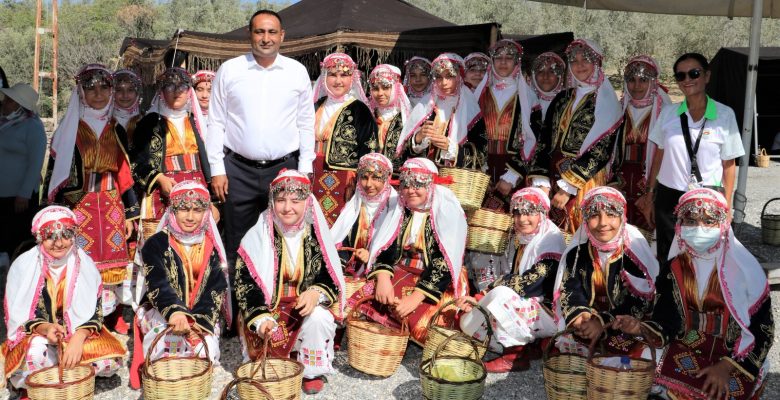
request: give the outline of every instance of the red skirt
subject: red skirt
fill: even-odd
[[[125,221],[125,209],[117,190],[107,190],[109,191],[86,192],[77,203],[70,205],[76,216],[78,228],[77,227],[76,244],[89,255],[101,271],[114,268],[126,268],[129,258],[126,242]]]
[[[313,193],[317,199],[328,223],[329,227],[334,224],[345,204],[352,196],[355,190],[355,172],[346,170],[333,170],[326,167],[324,155],[318,154],[313,162],[313,166],[315,178],[312,184]]]
[[[291,296],[280,299],[279,304],[276,309],[272,311],[272,316],[276,321],[278,328],[274,330],[269,341],[269,356],[276,357],[285,358],[289,357],[291,351],[299,334],[303,319],[294,307],[297,297]],[[243,319],[239,318],[240,328],[240,333],[244,338],[247,348],[247,352],[252,360],[257,360],[262,354],[265,340],[250,328],[244,325]]]

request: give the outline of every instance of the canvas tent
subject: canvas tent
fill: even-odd
[[[753,146],[745,151],[753,153],[758,146],[765,148],[769,151],[775,136],[780,130],[780,102],[776,101],[777,90],[780,86],[780,47],[762,47],[759,52],[757,82],[755,97],[756,103],[757,123],[754,127],[754,135]],[[706,92],[715,99],[731,107],[735,112],[738,123],[742,124],[744,111],[744,92],[746,83],[747,61],[750,48],[743,47],[739,48],[721,48],[711,61],[710,66],[712,75]]]
[[[461,54],[487,49],[499,36],[498,25],[494,23],[462,26],[455,25],[400,0],[371,1],[367,0],[303,0],[280,11],[286,33],[281,48],[281,53],[301,61],[313,75],[319,72],[319,63],[326,54],[336,51],[349,52],[364,71],[379,63],[402,65],[405,60],[415,55],[434,57],[444,51],[451,51]],[[250,51],[246,27],[240,27],[233,31],[222,34],[185,31],[179,31],[171,40],[163,41],[138,38],[126,38],[120,50],[124,66],[140,71],[149,84],[165,67],[163,61],[166,54],[174,48],[186,54],[188,70],[205,68],[216,70],[223,61]]]

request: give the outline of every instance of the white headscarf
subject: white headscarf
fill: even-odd
[[[424,182],[428,187],[428,198],[425,204],[415,211],[405,206],[409,212],[414,211],[429,212],[432,227],[435,239],[449,269],[456,297],[466,294],[466,288],[460,287],[460,275],[463,263],[466,242],[467,226],[466,218],[458,200],[449,188],[442,185],[435,164],[427,158],[413,158],[404,162],[400,170],[401,174],[402,184],[406,174],[419,182]],[[371,253],[378,254],[387,249],[397,237],[400,232],[400,228],[403,218],[394,224],[383,224],[372,242]],[[373,267],[373,261],[368,267],[369,272]]]
[[[447,137],[455,142],[454,144],[461,145],[466,142],[468,132],[481,117],[481,112],[477,98],[463,83],[465,69],[462,57],[452,53],[444,53],[434,59],[432,66],[433,76],[446,72],[452,74],[458,79],[456,93],[449,96],[439,92],[437,85],[433,84],[432,95],[426,104],[419,103],[412,111],[409,124],[405,125],[395,153],[399,156],[403,153],[406,144],[412,135],[416,132],[435,110],[437,98],[442,99],[455,97],[457,101],[454,112],[450,119]]]
[[[121,126],[122,125],[126,130],[128,121],[135,116],[140,114],[140,107],[142,84],[139,76],[134,72],[128,69],[120,69],[113,73],[114,87],[115,92],[120,81],[129,81],[133,86],[137,94],[136,100],[134,102],[130,107],[124,108],[115,103],[113,110],[113,116]]]
[[[369,101],[369,106],[372,111],[378,112],[381,116],[388,112],[400,112],[402,119],[402,123],[405,127],[411,112],[411,104],[407,96],[401,81],[401,72],[399,68],[388,64],[380,64],[373,69],[369,76],[369,85],[380,84],[384,86],[391,85],[390,101],[386,107],[379,106],[373,96]]]
[[[567,256],[572,250],[576,251],[580,245],[590,242],[599,252],[613,252],[622,246],[623,256],[628,256],[643,273],[642,277],[635,276],[622,269],[620,273],[621,278],[626,286],[634,295],[652,300],[655,295],[655,280],[659,272],[659,266],[655,255],[646,239],[636,227],[626,223],[626,201],[623,195],[617,190],[611,187],[602,186],[594,188],[587,192],[580,205],[583,215],[582,225],[577,229],[572,240],[564,252],[559,265],[554,288],[554,298],[555,318],[559,323],[559,327],[563,328],[564,320],[559,300],[562,287],[563,272],[566,268]],[[606,243],[598,241],[591,233],[587,225],[587,216],[591,211],[605,209],[622,214],[621,225],[618,232],[613,239]]]
[[[558,93],[564,89],[566,78],[564,75],[566,68],[566,64],[560,56],[554,52],[545,52],[538,56],[533,62],[531,70],[530,83],[531,87],[534,91],[542,108],[543,114],[545,117],[550,103],[556,97]],[[551,91],[545,91],[539,87],[536,78],[536,73],[549,67],[558,78],[558,83]]]
[[[415,104],[422,102],[427,102],[426,97],[430,96],[433,80],[431,74],[431,62],[427,58],[415,56],[405,62],[405,68],[403,84],[406,92],[411,101],[415,101]],[[410,73],[412,69],[421,69],[429,75],[429,82],[425,89],[419,92],[414,90],[414,89],[410,83]]]
[[[88,64],[81,68],[76,75],[76,85],[72,90],[66,114],[60,122],[52,138],[51,147],[51,152],[54,157],[54,166],[49,184],[48,195],[49,202],[53,202],[58,191],[67,184],[70,174],[78,129],[80,120],[86,116],[91,120],[103,121],[102,126],[91,126],[96,135],[100,135],[106,123],[110,122],[113,105],[113,94],[106,107],[100,110],[93,109],[86,105],[81,82],[88,79],[94,75],[101,75],[111,83],[112,77],[111,71],[101,64]]]
[[[359,100],[365,104],[369,104],[362,85],[361,73],[357,68],[357,66],[349,55],[342,53],[331,53],[320,62],[321,72],[317,80],[314,85],[313,102],[317,102],[321,98],[326,96],[330,99],[337,102],[342,102],[350,98],[354,98]],[[337,69],[346,72],[350,72],[352,77],[350,90],[346,94],[339,97],[335,96],[327,86],[326,81],[328,71],[332,69]]]
[[[590,151],[593,146],[605,136],[615,131],[622,121],[623,115],[623,110],[618,100],[614,89],[602,70],[602,66],[604,53],[600,46],[588,39],[577,39],[570,44],[566,50],[567,55],[572,59],[574,53],[578,51],[584,51],[586,55],[594,65],[593,74],[585,81],[579,81],[568,67],[568,86],[577,90],[595,91],[595,109],[594,122],[578,152],[578,157]]]
[[[207,122],[196,96],[191,77],[184,69],[176,67],[171,67],[166,70],[158,79],[160,87],[152,101],[148,113],[157,113],[167,118],[186,118],[190,112],[193,115],[198,133],[204,141],[207,136]],[[188,97],[187,102],[181,109],[175,110],[169,107],[163,96],[164,87],[168,80],[173,80],[180,84],[188,86]]]
[[[4,306],[9,348],[13,348],[23,340],[26,334],[24,324],[35,317],[35,313],[41,292],[44,288],[47,272],[56,266],[63,268],[67,281],[63,304],[65,326],[68,338],[82,325],[91,319],[95,313],[96,305],[102,289],[102,281],[100,273],[90,257],[74,243],[66,255],[58,260],[48,255],[39,240],[38,245],[17,258],[11,266],[8,272]],[[32,231],[35,236],[41,236],[42,231],[52,227],[56,229],[67,228],[76,229],[76,215],[64,206],[49,206],[37,213],[33,219]]]
[[[522,274],[531,268],[542,259],[554,259],[559,261],[565,246],[563,234],[555,224],[546,216],[550,209],[550,197],[537,187],[528,187],[517,191],[512,197],[510,208],[512,212],[522,212],[525,208],[530,206],[540,214],[541,218],[536,232],[526,237],[518,234],[520,242],[526,245],[519,266],[518,273]]]
[[[358,162],[358,180],[364,171],[379,171],[386,178],[384,187],[380,193],[372,198],[366,195],[359,183],[356,193],[345,205],[336,221],[330,229],[337,246],[348,236],[360,214],[361,207],[365,205],[367,209],[374,210],[370,214],[371,222],[368,235],[369,250],[369,265],[373,262],[378,254],[378,249],[371,245],[374,237],[381,228],[386,225],[397,226],[403,218],[403,207],[400,203],[398,194],[390,183],[393,169],[391,161],[383,155],[378,153],[370,153],[363,156]]]
[[[247,232],[241,241],[238,252],[246,264],[249,271],[255,282],[262,291],[267,305],[272,305],[279,273],[279,258],[274,245],[274,234],[275,226],[281,224],[275,217],[273,206],[273,198],[274,188],[288,192],[297,192],[306,195],[306,201],[304,215],[301,222],[295,226],[279,226],[283,232],[296,231],[301,230],[305,224],[310,225],[323,254],[323,260],[331,278],[339,290],[341,314],[346,301],[345,292],[345,282],[339,256],[323,213],[318,202],[310,190],[311,183],[305,175],[295,170],[282,170],[271,184],[270,206],[260,216],[257,223]]]
[[[650,121],[648,127],[648,133],[651,132],[657,122],[661,111],[664,105],[671,104],[671,100],[668,94],[660,86],[658,82],[659,68],[656,62],[652,57],[644,55],[633,57],[628,63],[624,71],[624,83],[623,96],[621,100],[624,113],[630,108],[638,110],[643,108],[650,107]],[[638,73],[645,76],[650,82],[647,93],[643,99],[633,99],[627,87],[627,82],[625,78]],[[648,139],[645,151],[645,164],[644,179],[647,180],[657,145]]]
[[[749,330],[751,318],[769,295],[769,285],[764,271],[753,255],[736,238],[726,217],[729,208],[723,195],[711,189],[699,188],[688,192],[681,197],[675,212],[678,216],[675,235],[669,254],[669,261],[686,252],[694,259],[707,256],[698,254],[682,239],[680,232],[682,214],[692,211],[720,214],[721,239],[707,253],[719,255],[716,266],[721,290],[730,313],[741,328],[741,333],[735,344],[733,355],[736,360],[743,360],[752,349],[755,343],[755,337]]]

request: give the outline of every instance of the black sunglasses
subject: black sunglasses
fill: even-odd
[[[677,82],[681,82],[685,80],[686,74],[691,80],[695,80],[702,76],[702,70],[698,68],[695,68],[690,70],[686,72],[681,71],[674,74],[674,77]]]

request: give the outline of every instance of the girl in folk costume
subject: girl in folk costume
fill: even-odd
[[[486,197],[483,207],[509,212],[509,195],[515,186],[525,186],[525,181],[533,182],[535,186],[540,179],[545,181],[546,173],[534,169],[534,162],[538,148],[536,135],[532,129],[531,120],[541,120],[541,108],[537,106],[535,96],[528,86],[521,72],[522,45],[512,40],[505,39],[497,42],[490,50],[492,62],[486,88],[478,93],[479,103],[486,129],[488,144],[488,175],[498,191]]]
[[[374,303],[361,309],[368,317],[384,325],[399,328],[401,320],[407,318],[412,340],[422,345],[426,340],[428,323],[440,304],[468,293],[468,281],[462,262],[465,248],[467,227],[465,216],[457,199],[449,189],[441,185],[442,181],[433,162],[422,157],[406,160],[400,172],[401,201],[405,209],[403,217],[392,223],[383,224],[372,241],[367,277],[370,281],[353,295],[348,305],[352,306],[362,297],[375,295]],[[387,311],[389,307],[394,308],[394,316]],[[448,314],[444,318],[449,320],[453,316]],[[372,254],[377,254],[374,262]]]
[[[602,328],[613,322],[618,315],[628,315],[642,320],[649,316],[652,310],[655,293],[655,279],[659,271],[657,260],[647,241],[637,228],[626,222],[626,200],[620,192],[611,187],[597,187],[588,192],[580,205],[583,221],[563,255],[559,266],[555,283],[554,296],[555,317],[560,329],[573,328],[576,341],[569,335],[562,336],[557,344],[559,348],[586,355],[588,343],[602,333]],[[611,335],[606,344],[608,349],[619,354],[641,352],[643,346],[629,337],[621,335]]]
[[[457,306],[468,313],[461,317],[460,326],[465,333],[482,339],[487,333],[486,322],[482,313],[470,311],[473,306],[466,300],[476,301],[491,313],[490,323],[494,333],[489,346],[494,351],[501,353],[500,357],[485,363],[488,372],[504,372],[525,370],[529,368],[524,346],[538,338],[552,336],[557,330],[552,311],[553,289],[560,257],[565,247],[563,235],[554,223],[546,217],[550,207],[548,194],[538,188],[532,187],[519,190],[511,198],[511,209],[514,215],[515,235],[513,245],[515,251],[512,271],[496,280],[474,298],[466,297],[459,299]]]
[[[142,88],[142,83],[140,77],[133,71],[126,69],[121,69],[113,73],[114,91],[114,103],[113,116],[118,124],[123,127],[127,135],[128,151],[132,152],[133,136],[137,124],[143,116],[140,111],[140,107]]]
[[[378,146],[377,132],[378,128],[364,93],[361,81],[361,75],[354,62],[348,55],[341,53],[334,53],[327,56],[321,64],[321,73],[314,86],[315,118],[315,143],[316,157],[314,163],[314,194],[318,200],[329,226],[334,223],[346,201],[351,197],[355,182],[355,171],[360,157],[376,150]]]
[[[74,211],[78,225],[75,238],[76,244],[88,254],[100,271],[103,281],[102,305],[104,317],[110,314],[116,309],[118,293],[123,289],[118,285],[126,279],[129,257],[126,243],[133,230],[133,220],[138,218],[139,208],[126,150],[126,135],[124,130],[111,115],[112,107],[112,76],[109,70],[98,64],[90,64],[82,68],[76,76],[77,85],[72,92],[68,109],[53,136],[46,177],[44,184],[49,202],[63,203]]]
[[[622,129],[618,131],[616,147],[616,161],[613,165],[614,177],[619,187],[626,194],[628,206],[628,222],[646,232],[652,232],[653,228],[649,220],[649,210],[653,207],[651,195],[647,195],[647,180],[657,146],[648,139],[649,133],[658,120],[662,107],[672,102],[664,89],[658,83],[659,68],[655,60],[648,56],[641,55],[631,59],[625,68],[623,97],[624,119]],[[637,203],[641,197],[643,202]],[[648,210],[643,214],[642,209]]]
[[[137,301],[133,365],[131,369],[131,386],[136,388],[140,386],[138,371],[154,340],[168,326],[173,327],[173,331],[157,343],[151,354],[152,361],[164,357],[207,357],[203,347],[207,347],[209,357],[214,363],[219,361],[219,315],[224,305],[228,287],[227,267],[224,248],[211,211],[210,191],[200,182],[184,181],[175,185],[170,193],[169,204],[155,234],[146,240],[141,250],[143,266],[139,274],[136,287]],[[205,337],[205,344],[192,332],[193,328],[200,331]]]
[[[415,56],[405,62],[404,80],[403,84],[406,93],[409,98],[412,107],[416,107],[419,104],[427,104],[430,98],[432,85],[431,62],[427,58]]]
[[[332,237],[339,248],[346,247],[355,251],[340,251],[342,264],[346,273],[353,277],[363,277],[366,273],[366,267],[371,259],[376,259],[376,253],[370,253],[369,250],[378,251],[372,245],[373,239],[384,225],[397,226],[403,215],[403,207],[400,202],[398,194],[389,181],[393,172],[393,165],[387,157],[378,153],[370,153],[360,158],[357,170],[357,192],[347,203],[331,229]]]
[[[773,341],[774,331],[768,284],[765,273],[754,257],[735,237],[731,230],[728,216],[730,208],[721,193],[700,187],[683,195],[675,211],[677,219],[676,232],[668,260],[662,266],[663,273],[657,279],[657,300],[652,318],[642,324],[658,347],[667,347],[661,356],[653,392],[661,399],[759,399],[769,367],[768,354]],[[640,334],[640,321],[627,317],[619,317],[616,327],[630,334]]]
[[[540,153],[539,165],[547,165],[551,179],[555,183],[553,190],[551,217],[559,226],[565,227],[564,232],[571,234],[581,224],[582,218],[577,207],[587,191],[593,187],[604,185],[609,179],[609,167],[613,154],[616,132],[622,121],[622,108],[612,87],[602,70],[603,52],[598,45],[588,39],[579,39],[572,42],[566,50],[569,65],[568,80],[568,89],[561,91],[549,105],[541,137],[552,142],[543,144],[547,151]]]
[[[295,170],[282,170],[270,185],[271,200],[267,210],[262,213],[256,225],[250,229],[241,241],[236,267],[235,290],[239,308],[242,313],[240,335],[245,361],[256,358],[262,353],[264,337],[269,337],[269,349],[272,354],[279,357],[289,357],[291,351],[297,352],[297,360],[304,365],[304,391],[309,394],[320,392],[324,385],[323,375],[333,373],[334,341],[336,326],[333,315],[327,308],[337,300],[342,306],[346,303],[343,296],[345,284],[340,260],[324,215],[311,191],[311,182],[306,176]]]
[[[487,148],[487,140],[485,134],[485,127],[476,97],[463,83],[465,71],[462,58],[454,53],[444,53],[437,57],[432,64],[434,82],[431,97],[427,103],[416,106],[412,113],[411,123],[404,127],[403,141],[398,145],[397,154],[409,143],[413,154],[425,156],[434,161],[437,165],[452,166],[476,165],[480,168],[486,164]],[[474,145],[469,147],[467,143]]]
[[[5,321],[9,336],[0,349],[5,360],[5,376],[15,389],[26,389],[25,380],[32,372],[58,364],[56,345],[61,341],[65,344],[62,359],[63,368],[72,368],[78,364],[91,363],[97,376],[112,376],[121,366],[126,349],[103,325],[101,308],[101,275],[90,257],[76,244],[77,216],[67,208],[59,206],[49,206],[37,213],[33,220],[32,231],[39,244],[17,258],[8,271],[5,299]]]
[[[400,69],[394,66],[386,64],[381,64],[374,68],[369,76],[370,102],[370,108],[374,111],[378,128],[378,145],[375,150],[392,160],[394,169],[400,168],[409,149],[403,149],[400,156],[396,156],[396,150],[401,140],[403,129],[409,121],[411,106],[401,81]]]
[[[464,58],[465,72],[464,84],[477,96],[481,93],[486,81],[487,72],[491,65],[491,58],[482,52],[475,52],[469,54]]]
[[[159,88],[146,115],[138,124],[135,135],[133,175],[140,190],[146,194],[142,201],[141,210],[141,226],[139,246],[157,231],[157,226],[166,210],[169,194],[178,181],[193,180],[206,185],[210,179],[209,166],[203,139],[206,134],[205,119],[202,114],[188,73],[181,68],[173,67],[168,69],[158,78]]]
[[[562,91],[565,86],[565,78],[566,64],[562,58],[554,52],[545,52],[536,57],[532,63],[530,84],[537,96],[538,101],[542,108],[542,113],[543,119],[537,122],[543,123],[552,100]],[[538,131],[535,125],[533,130]]]
[[[192,83],[198,103],[205,119],[208,116],[209,104],[211,93],[212,82],[216,74],[212,71],[208,70],[199,70],[192,76]]]

